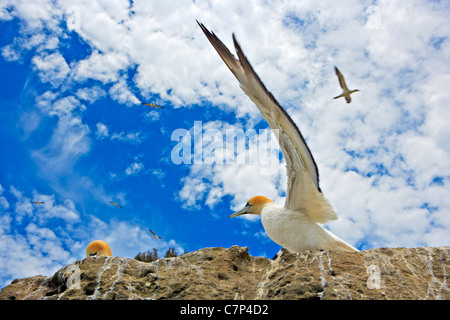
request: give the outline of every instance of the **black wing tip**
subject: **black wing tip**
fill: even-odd
[[[197,22],[199,26],[207,37],[209,39],[211,38],[209,37],[213,37],[215,36],[214,32],[211,31],[206,28],[204,24],[200,22],[196,19],[196,23]]]

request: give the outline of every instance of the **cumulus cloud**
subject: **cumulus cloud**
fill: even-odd
[[[81,100],[85,100],[91,103],[95,102],[97,100],[106,96],[106,92],[101,88],[99,86],[95,86],[91,88],[81,88],[77,90],[76,94],[77,98]]]
[[[106,125],[105,125],[102,123],[97,123],[96,126],[96,130],[95,134],[97,139],[101,140],[109,136],[109,130]]]
[[[53,53],[48,55],[44,54],[40,56],[33,57],[32,61],[36,69],[37,69],[42,82],[49,82],[55,87],[59,86],[64,80],[70,71],[70,69],[65,60],[63,56],[59,53]]]

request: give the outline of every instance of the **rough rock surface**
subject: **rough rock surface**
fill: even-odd
[[[89,257],[64,267],[51,277],[37,276],[16,280],[0,291],[0,299],[203,299],[402,299],[450,299],[450,291],[447,278],[450,272],[450,247],[392,248],[378,248],[355,253],[348,253],[333,251],[290,253],[284,250],[275,260],[250,256],[246,247],[233,246],[229,248],[206,248],[177,257],[160,259],[150,263],[119,257]]]

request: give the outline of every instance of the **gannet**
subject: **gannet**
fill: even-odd
[[[342,74],[336,66],[335,67],[335,71],[338,78],[339,79],[339,83],[342,89],[343,89],[343,93],[333,98],[334,99],[340,98],[341,97],[345,97],[345,98],[348,104],[349,103],[351,102],[351,98],[350,95],[355,92],[359,91],[361,91],[357,89],[353,90],[349,90],[345,82],[344,78]]]
[[[109,201],[109,203],[115,205],[120,208],[122,208],[119,204],[115,202]]]
[[[99,240],[95,240],[88,245],[86,251],[86,257],[93,256],[112,256],[112,254],[111,250],[109,246],[105,241]]]
[[[46,202],[34,201],[31,203],[40,205],[45,203]]]
[[[153,235],[153,239],[162,239],[162,237],[157,236],[153,231],[149,229],[150,233]]]
[[[145,105],[153,107],[162,108],[164,107],[157,105],[152,102],[153,103],[141,103],[141,105]]]
[[[243,209],[230,215],[229,218],[245,214],[261,215],[261,222],[269,238],[281,246],[292,252],[300,252],[306,250],[340,250],[354,252],[358,250],[321,226],[321,224],[339,218],[323,194],[319,184],[319,175],[316,163],[299,129],[290,117],[264,85],[248,61],[233,34],[233,39],[238,58],[235,57],[215,34],[207,30],[205,26],[197,21],[206,36],[225,63],[238,80],[241,88],[256,105],[272,130],[278,130],[277,138],[285,159],[288,180],[286,201],[283,208],[264,196],[257,196],[250,198]]]

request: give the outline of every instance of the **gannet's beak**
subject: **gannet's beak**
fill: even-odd
[[[248,203],[247,203],[245,207],[242,209],[234,213],[227,218],[230,218],[245,214],[250,214],[254,213],[249,210],[253,207]]]

